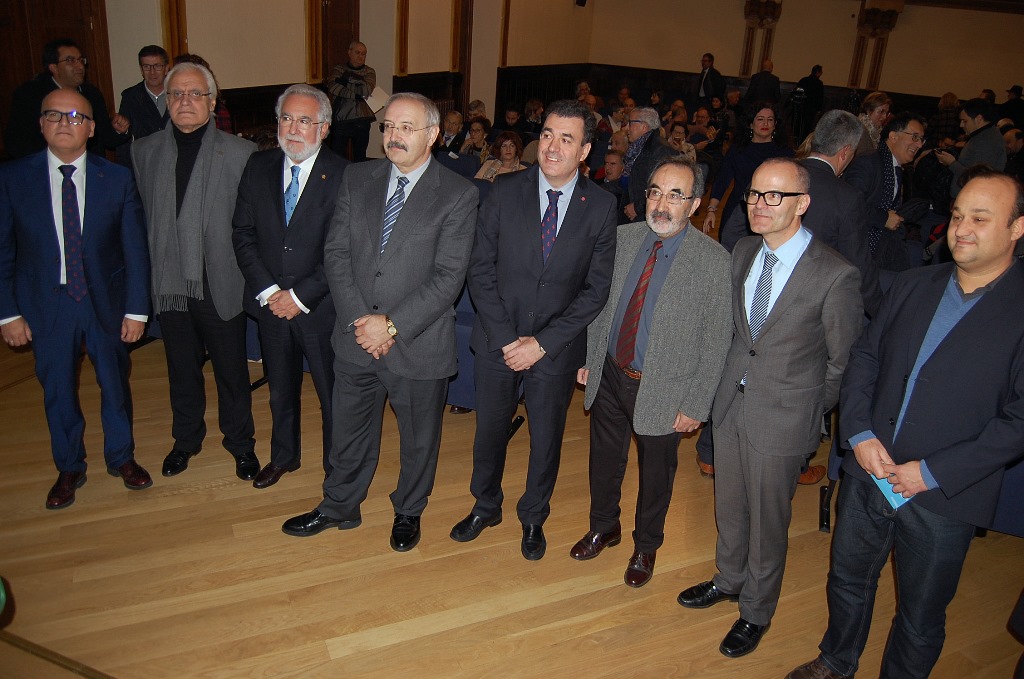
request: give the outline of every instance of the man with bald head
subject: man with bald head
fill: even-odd
[[[48,149],[0,167],[0,334],[11,348],[32,344],[36,374],[42,386],[53,457],[60,475],[45,500],[47,509],[65,508],[75,501],[75,490],[86,482],[86,453],[83,439],[84,423],[76,389],[84,342],[101,389],[101,413],[104,435],[104,460],[109,474],[121,477],[128,489],[144,489],[153,484],[148,473],[135,462],[127,344],[139,340],[149,313],[149,261],[144,218],[131,172],[85,150],[96,129],[88,99],[72,89],[57,89],[43,99],[38,123]]]

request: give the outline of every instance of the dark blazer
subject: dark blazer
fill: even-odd
[[[459,131],[448,145],[443,144],[443,134],[439,134],[434,151],[436,153],[445,153],[452,152],[458,154],[465,140],[467,134],[463,131]]]
[[[884,190],[883,173],[889,181],[894,181],[895,170],[891,163],[882,163],[880,155],[876,151],[869,154],[857,156],[844,171],[842,179],[859,191],[866,202],[867,215],[869,228],[882,229],[888,217],[888,210],[882,206],[889,203],[891,197],[886,195]]]
[[[1017,262],[975,305],[948,334],[922,368],[896,441],[893,437],[909,375],[936,308],[955,269],[953,263],[909,270],[899,275],[885,296],[880,310],[853,349],[842,389],[841,428],[845,436],[872,430],[897,464],[923,459],[941,487],[915,495],[913,502],[937,514],[986,527],[993,518],[1006,466],[1024,457],[1024,314],[1019,313],[1020,300],[1024,298],[1024,267]],[[845,455],[844,471],[867,481],[868,476],[852,455]]]
[[[545,264],[542,251],[539,196],[539,166],[535,165],[524,171],[498,177],[481,210],[467,283],[477,312],[470,345],[476,353],[497,352],[520,337],[534,336],[547,354],[530,369],[551,375],[571,373],[583,365],[586,355],[586,329],[605,306],[610,288],[616,247],[616,201],[612,195],[580,174],[561,228]]]
[[[144,217],[133,178],[129,170],[90,153],[87,157],[85,209],[82,233],[83,261],[88,289],[87,300],[105,332],[120,335],[124,314],[149,315],[149,260]],[[34,334],[47,334],[59,322],[57,297],[67,293],[60,291],[60,251],[53,218],[46,151],[0,166],[0,318],[22,315]]]
[[[781,92],[780,79],[769,71],[761,71],[751,76],[747,91],[744,95],[742,102],[745,109],[749,109],[761,102],[773,102],[781,105]]]
[[[850,185],[837,177],[828,162],[817,158],[807,158],[799,162],[810,174],[810,206],[804,217],[803,225],[825,244],[838,252],[857,268],[861,276],[861,293],[865,312],[870,316],[874,316],[881,302],[882,293],[879,287],[877,266],[870,254],[867,243],[868,220],[864,197]]]
[[[438,379],[451,376],[457,370],[453,306],[463,286],[472,247],[479,195],[474,184],[443,167],[434,157],[428,158],[429,165],[406,200],[383,255],[379,252],[391,162],[384,159],[350,165],[344,173],[325,247],[324,268],[338,314],[332,343],[338,358],[364,367],[374,359],[353,340],[351,322],[367,314],[388,314],[399,332],[395,346],[381,360],[390,372],[410,379]]]
[[[629,179],[628,187],[629,203],[632,203],[636,212],[636,221],[644,221],[646,210],[646,199],[645,192],[648,180],[655,166],[661,159],[676,154],[675,150],[662,139],[658,130],[653,130],[644,143],[641,152],[634,161]]]
[[[325,146],[321,146],[289,225],[285,224],[283,179],[285,154],[279,149],[257,152],[250,157],[240,181],[233,221],[232,239],[238,264],[246,281],[242,307],[250,314],[258,317],[260,308],[256,295],[275,284],[286,290],[291,289],[311,314],[300,313],[294,320],[304,329],[317,332],[330,332],[335,320],[335,312],[323,266],[324,244],[334,211],[335,201],[348,162]]]
[[[740,239],[733,252],[732,275],[734,333],[725,368],[713,405],[712,419],[716,424],[722,422],[736,398],[737,386],[746,374],[747,380],[742,402],[750,445],[761,454],[782,456],[793,455],[804,456],[819,445],[822,415],[835,406],[850,348],[864,325],[857,270],[837,253],[813,237],[763,324],[758,340],[752,342],[744,294],[744,283],[763,241],[759,235]]]
[[[726,84],[725,80],[719,71],[713,67],[707,70],[706,78],[703,74],[703,71],[697,74],[693,82],[693,100],[700,102],[710,102],[711,98],[718,97],[724,104]],[[701,78],[705,79],[704,88],[705,94],[703,98],[700,95]]]
[[[169,120],[169,114],[166,110],[162,115],[147,90],[144,81],[140,82],[122,91],[119,112],[131,122],[128,133],[130,141],[118,147],[118,156],[122,163],[130,164],[130,149],[131,141],[145,137],[163,129]]]

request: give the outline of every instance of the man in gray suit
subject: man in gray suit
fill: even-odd
[[[719,535],[715,559],[719,571],[713,579],[682,591],[677,601],[686,608],[706,608],[724,600],[739,601],[740,617],[719,647],[726,657],[739,657],[753,651],[770,624],[778,602],[785,565],[792,500],[806,453],[818,445],[822,414],[834,407],[851,346],[861,331],[863,311],[858,270],[801,225],[801,218],[810,205],[808,172],[793,160],[779,158],[766,161],[754,173],[750,189],[743,194],[754,236],[741,239],[734,250],[732,261],[734,335],[712,411],[716,449],[715,504]]]
[[[652,578],[656,552],[664,540],[664,526],[677,465],[677,449],[682,434],[695,431],[708,416],[732,334],[730,258],[728,252],[713,239],[690,227],[689,217],[698,209],[704,188],[703,175],[683,156],[663,159],[646,183],[646,223],[636,223],[618,228],[615,265],[608,304],[589,327],[587,361],[578,374],[578,381],[586,386],[585,407],[590,409],[590,530],[569,552],[575,560],[588,560],[621,541],[619,501],[632,433],[636,435],[640,485],[633,536],[635,548],[624,576],[625,585],[641,587]]]
[[[242,308],[244,282],[232,244],[232,221],[239,182],[250,155],[257,149],[253,143],[218,130],[210,121],[218,90],[211,72],[199,64],[181,63],[166,75],[165,86],[172,125],[133,143],[132,158],[149,228],[149,245],[152,264],[152,293],[167,359],[174,446],[163,462],[162,475],[171,477],[187,469],[190,458],[200,453],[206,433],[206,397],[203,367],[206,354],[210,356],[218,393],[219,422],[225,448],[235,457],[237,477],[251,481],[261,469],[256,456],[249,376],[245,350],[246,318]]]
[[[390,401],[399,426],[401,467],[397,487],[390,497],[396,514],[391,537],[392,548],[403,553],[415,547],[420,537],[420,518],[434,481],[448,378],[457,371],[453,305],[463,285],[474,237],[479,192],[471,183],[443,167],[429,152],[439,132],[440,113],[432,102],[419,94],[401,93],[389,98],[381,125],[387,159],[351,165],[344,174],[326,244],[324,267],[338,315],[332,341],[336,353],[331,472],[324,483],[324,499],[313,511],[288,519],[281,528],[286,534],[303,537],[331,528],[352,529],[361,523],[360,508],[377,467],[385,397]]]

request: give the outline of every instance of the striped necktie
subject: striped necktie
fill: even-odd
[[[764,265],[759,279],[756,285],[749,318],[750,335],[753,341],[757,340],[764,322],[768,314],[768,304],[772,289],[772,269],[779,259],[770,251],[766,251],[764,258]]]
[[[380,253],[383,254],[399,215],[404,205],[405,199],[405,193],[404,188],[409,182],[408,178],[400,175],[397,179],[398,185],[395,191],[388,201],[385,207],[383,232],[382,235]]]

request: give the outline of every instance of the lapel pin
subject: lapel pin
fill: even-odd
[[[586,197],[584,196],[582,196],[581,199],[582,202],[585,202],[586,201]]]
[[[322,180],[326,180],[327,178],[328,177],[324,174],[322,174],[321,177]]]

